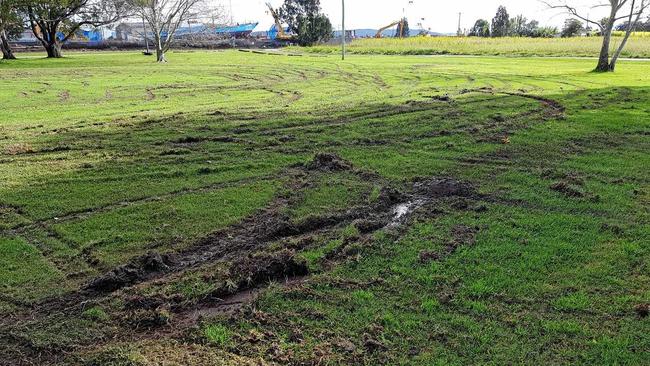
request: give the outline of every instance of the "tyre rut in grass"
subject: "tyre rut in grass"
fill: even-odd
[[[384,186],[375,202],[328,215],[311,218],[298,223],[293,223],[283,210],[292,201],[286,196],[279,196],[272,205],[239,223],[201,239],[192,248],[176,253],[164,253],[150,252],[91,281],[77,291],[56,299],[50,299],[34,306],[31,312],[14,318],[16,324],[32,319],[40,319],[52,314],[74,316],[82,312],[85,307],[125,296],[121,289],[155,281],[163,281],[171,276],[193,269],[199,269],[216,262],[227,261],[233,265],[232,286],[217,288],[203,300],[189,307],[182,301],[166,298],[128,297],[123,299],[127,313],[126,322],[119,327],[155,328],[165,323],[166,317],[158,315],[159,309],[168,309],[177,316],[181,327],[189,326],[198,319],[193,314],[197,311],[211,313],[233,310],[228,299],[251,291],[272,281],[277,281],[305,276],[309,273],[306,264],[295,256],[300,247],[265,253],[271,243],[281,240],[294,240],[308,243],[310,237],[330,233],[352,224],[358,228],[360,234],[366,237],[381,229],[392,230],[407,224],[411,214],[421,208],[435,205],[436,200],[448,197],[479,198],[474,188],[469,184],[449,178],[418,179],[407,189],[401,190],[389,185],[384,181],[379,182]],[[335,154],[317,154],[310,163],[291,167],[289,171],[291,190],[300,189],[300,178],[309,180],[311,176],[344,171],[366,179],[381,180],[376,174],[359,170]],[[410,203],[408,212],[397,212],[397,208]],[[335,256],[339,259],[347,253],[343,250]],[[160,336],[165,332],[157,333],[153,331],[154,337]],[[245,302],[253,298],[242,295]]]

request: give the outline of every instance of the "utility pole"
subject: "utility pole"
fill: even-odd
[[[462,34],[463,33],[461,27],[461,20],[462,14],[463,13],[459,12],[458,25],[457,36],[459,36],[459,38]]]
[[[346,48],[346,37],[345,16],[345,0],[342,0],[342,60],[345,60]]]
[[[143,31],[144,39],[146,47],[146,51],[145,55],[150,55],[151,53],[149,47],[148,38],[145,20],[144,16],[142,17]]]

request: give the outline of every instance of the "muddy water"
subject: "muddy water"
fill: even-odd
[[[419,208],[423,206],[426,202],[425,200],[414,200],[408,202],[399,204],[395,206],[392,210],[393,216],[390,222],[387,226],[387,228],[393,228],[398,226],[402,224],[407,217],[414,211]]]

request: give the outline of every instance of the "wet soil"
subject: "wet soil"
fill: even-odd
[[[279,196],[271,205],[239,223],[201,239],[188,249],[174,253],[149,252],[90,281],[77,291],[36,304],[28,312],[0,322],[3,325],[18,324],[29,319],[38,319],[54,314],[78,315],[87,304],[125,295],[121,290],[155,280],[160,281],[174,274],[223,261],[231,262],[232,283],[227,287],[218,288],[203,300],[189,307],[181,299],[134,296],[124,298],[123,326],[141,330],[163,328],[152,333],[144,332],[143,336],[157,337],[169,331],[170,319],[174,319],[175,328],[186,329],[201,318],[235,311],[255,297],[259,289],[271,281],[290,283],[309,274],[306,264],[297,259],[295,251],[286,249],[270,253],[266,251],[270,244],[279,240],[310,242],[309,238],[354,224],[364,236],[382,229],[394,229],[406,223],[413,212],[444,197],[476,197],[476,190],[469,184],[451,178],[419,178],[408,188],[383,187],[376,202],[295,223],[286,215],[285,210],[290,204],[290,196]],[[335,153],[319,153],[308,164],[292,167],[286,174],[291,177],[289,185],[302,186],[300,182],[316,171],[322,173],[348,171],[368,179],[377,177],[367,172],[359,171]],[[471,242],[472,230],[459,228],[451,235],[455,238],[450,243],[448,253],[464,243]],[[58,351],[52,351],[52,357],[56,357]],[[15,339],[9,343],[23,342]],[[338,255],[346,255],[344,250]],[[8,335],[0,335],[5,340]]]

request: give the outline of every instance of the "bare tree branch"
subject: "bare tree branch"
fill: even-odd
[[[598,64],[596,68],[597,71],[614,71],[617,60],[625,47],[632,31],[641,18],[645,11],[650,8],[650,0],[610,0],[606,3],[598,3],[592,7],[609,7],[610,14],[603,23],[593,21],[582,15],[578,12],[577,8],[569,5],[564,1],[560,3],[556,2],[552,3],[546,0],[539,0],[551,9],[560,9],[574,17],[599,27],[603,36],[603,42],[601,48]],[[625,36],[613,56],[611,61],[609,56],[610,50],[611,39],[615,23],[624,19],[628,19],[628,24]],[[629,12],[621,16],[617,15],[624,9],[624,7],[629,4]]]
[[[604,28],[602,24],[598,22],[590,20],[590,19],[579,14],[576,8],[570,6],[565,4],[563,5],[554,5],[546,1],[540,1],[545,4],[548,8],[553,9],[561,9],[577,18],[578,18],[584,21],[597,26],[602,30],[604,30]]]
[[[153,33],[158,62],[166,62],[165,54],[170,48],[174,40],[176,34],[182,23],[191,19],[195,16],[195,12],[204,2],[204,0],[129,0],[131,5],[136,13],[148,23]]]

